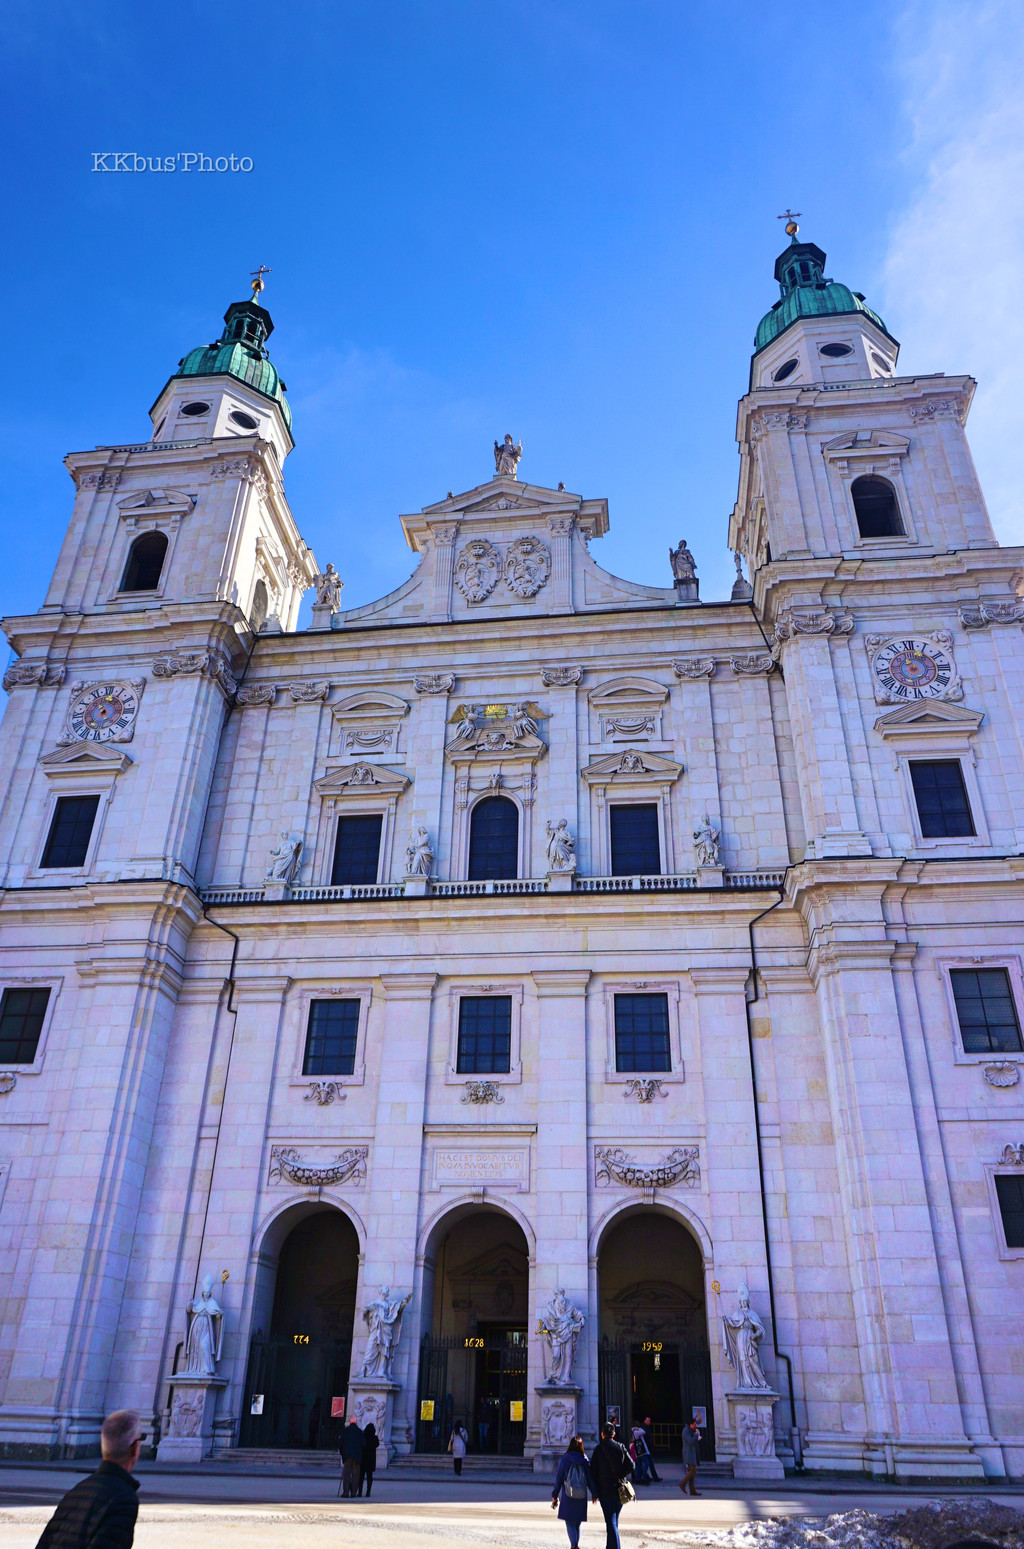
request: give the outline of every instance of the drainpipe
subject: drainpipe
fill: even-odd
[[[790,1436],[796,1470],[803,1472],[802,1445],[797,1420],[792,1360],[779,1348],[774,1288],[774,1280],[766,1194],[762,1138],[756,1076],[753,1028],[751,1008],[760,998],[754,930],[754,926],[782,904],[783,896],[780,888],[780,899],[749,921],[748,926],[752,994],[745,998],[747,1033],[761,1204],[773,1346],[777,1361],[784,1363],[786,1368],[791,1419]]]

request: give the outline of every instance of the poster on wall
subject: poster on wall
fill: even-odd
[[[257,1416],[262,1415],[264,1410],[264,1394],[253,1394],[251,1399],[250,1414]]]
[[[620,1406],[616,1405],[608,1405],[606,1408],[606,1423],[615,1425],[617,1428],[621,1423],[621,1415]]]
[[[707,1413],[706,1406],[698,1405],[692,1406],[692,1419],[695,1420],[699,1428],[706,1428],[707,1422]]]
[[[331,1418],[344,1418],[346,1401],[344,1396],[332,1396],[331,1405]]]
[[[512,1400],[510,1403],[510,1418],[511,1422],[522,1422],[524,1418],[524,1405],[523,1401]]]
[[[433,1421],[434,1418],[435,1400],[422,1400],[420,1406],[420,1421]]]

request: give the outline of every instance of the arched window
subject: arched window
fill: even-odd
[[[267,618],[269,604],[269,600],[267,588],[263,580],[258,579],[254,589],[250,618],[251,627],[255,633],[259,632]]]
[[[867,538],[902,536],[904,531],[900,518],[894,487],[886,480],[876,476],[861,476],[853,481],[851,491],[860,537]]]
[[[138,592],[155,590],[159,583],[168,545],[167,535],[158,531],[152,531],[140,535],[131,546],[120,586],[120,592]]]
[[[478,802],[471,814],[468,876],[470,880],[488,880],[515,879],[518,874],[518,809],[511,800],[501,797],[491,797]]]

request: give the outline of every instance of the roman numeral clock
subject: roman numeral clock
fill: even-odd
[[[951,636],[946,630],[925,636],[882,637],[873,635],[866,638],[875,697],[878,703],[909,703],[924,699],[953,700],[963,698],[963,689],[953,653]]]
[[[133,679],[93,684],[72,684],[71,699],[60,744],[67,744],[75,741],[110,742],[126,742],[132,740],[144,683]]]

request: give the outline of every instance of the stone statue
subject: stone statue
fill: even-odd
[[[402,1300],[391,1300],[390,1286],[384,1286],[374,1301],[364,1309],[363,1316],[369,1330],[369,1335],[361,1373],[361,1377],[377,1377],[389,1382],[393,1380],[392,1367],[399,1334],[399,1325],[402,1314],[411,1299],[411,1292]]]
[[[303,841],[292,838],[287,830],[281,830],[277,845],[271,849],[264,878],[269,881],[290,883],[295,876]]]
[[[213,1376],[220,1358],[223,1327],[223,1310],[212,1294],[214,1281],[211,1273],[203,1277],[200,1293],[187,1304],[187,1329],[183,1366],[179,1374]]]
[[[572,1371],[579,1337],[585,1325],[586,1319],[582,1311],[569,1302],[563,1288],[557,1288],[547,1308],[542,1312],[540,1320],[542,1332],[549,1345],[550,1359],[548,1382],[551,1386],[572,1386]]]
[[[426,828],[419,826],[406,849],[406,876],[429,876],[434,855]]]
[[[538,736],[538,722],[533,716],[538,707],[531,702],[517,702],[511,706],[509,711],[510,731],[511,738],[516,741],[520,740],[526,736]]]
[[[517,467],[522,454],[522,443],[514,445],[510,434],[505,434],[503,445],[495,441],[494,446],[495,465],[497,474],[517,478]]]
[[[567,821],[564,817],[554,826],[549,820],[546,825],[548,867],[553,872],[572,872],[576,870],[575,840],[567,828]]]
[[[332,612],[338,611],[340,604],[340,595],[343,584],[333,564],[328,563],[325,572],[316,576],[314,583],[316,591],[318,606],[329,606]]]
[[[736,1372],[738,1389],[748,1391],[771,1391],[760,1361],[759,1346],[766,1332],[760,1317],[750,1308],[748,1287],[742,1282],[738,1289],[738,1304],[735,1314],[723,1314],[724,1353]]]
[[[681,539],[676,549],[670,549],[670,560],[674,578],[677,582],[682,581],[693,582],[696,578],[696,566],[694,558],[685,541]]]
[[[692,832],[698,867],[718,867],[720,863],[720,831],[712,825],[708,814],[706,813],[697,829]]]

